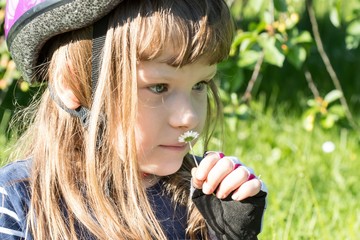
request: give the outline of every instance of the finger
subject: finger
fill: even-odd
[[[253,179],[248,181],[244,183],[233,193],[232,198],[234,200],[235,200],[239,201],[252,196],[256,195],[260,191],[261,187],[261,181],[255,178]]]
[[[205,156],[200,163],[197,171],[195,177],[198,180],[202,180],[202,181],[206,180],[207,177],[210,171],[218,161],[221,157],[222,156],[216,153],[218,152],[211,152]]]
[[[237,189],[244,183],[249,180],[249,173],[247,169],[239,167],[227,175],[220,184],[217,190],[216,195],[217,197],[221,199],[225,198],[232,192]]]
[[[234,167],[234,165],[232,161],[228,159],[224,158],[220,160],[215,164],[215,165],[210,171],[202,187],[203,191],[205,194],[209,194],[213,193],[220,183],[227,175],[233,171]]]
[[[192,176],[192,185],[194,188],[201,189],[204,182],[203,180],[199,180],[196,178],[195,178],[197,170],[199,169],[197,168],[192,168],[191,172]]]

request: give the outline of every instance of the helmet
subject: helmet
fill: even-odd
[[[122,0],[7,0],[6,6],[5,27],[5,36],[8,48],[18,68],[22,73],[24,80],[31,82],[35,82],[35,68],[38,64],[38,58],[42,48],[49,39],[59,34],[92,25],[116,7]]]

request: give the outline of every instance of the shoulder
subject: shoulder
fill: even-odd
[[[0,193],[4,199],[4,196],[13,200],[17,199],[20,201],[27,201],[29,198],[29,180],[31,164],[31,160],[23,160],[19,161],[13,162],[5,166],[0,169]]]
[[[1,168],[0,169],[0,186],[4,187],[8,186],[15,185],[20,182],[28,181],[30,175],[31,161],[32,160],[20,160],[18,161],[12,162]]]
[[[26,231],[26,220],[30,202],[30,194],[29,181],[31,160],[24,160],[10,163],[0,169],[0,235],[0,239],[23,239]]]
[[[12,162],[5,166],[0,169],[0,193],[2,198],[7,198],[13,203],[17,202],[21,202],[21,204],[24,204],[24,200],[26,202],[30,199],[29,194],[30,190],[29,185],[29,180],[31,164],[31,160],[22,160],[20,161]]]

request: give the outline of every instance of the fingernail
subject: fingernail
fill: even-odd
[[[204,194],[210,194],[211,193],[211,189],[209,185],[205,182],[202,187],[202,190]]]
[[[210,154],[217,154],[218,155],[220,159],[224,157],[225,156],[224,153],[217,151],[205,151],[203,155],[203,159],[204,158]]]
[[[243,165],[240,165],[242,164],[237,163],[235,164],[234,165],[234,170]]]
[[[254,174],[250,174],[248,178],[248,181],[252,180],[252,179],[256,178]]]
[[[205,151],[203,155],[203,159],[204,158],[211,153],[213,152],[211,151]]]
[[[205,175],[204,171],[198,170],[195,175],[196,179],[201,180],[199,181],[204,181],[206,179],[206,175]]]
[[[220,199],[223,199],[227,196],[223,193],[218,193],[220,192],[216,193],[216,197]]]
[[[242,193],[239,191],[238,191],[234,193],[231,197],[233,200],[237,201],[242,200]]]

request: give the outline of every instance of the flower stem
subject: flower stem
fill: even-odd
[[[190,147],[192,157],[193,157],[194,162],[196,166],[197,168],[198,166],[198,164],[196,159],[193,153],[193,150],[191,142],[192,141],[188,142]]]

